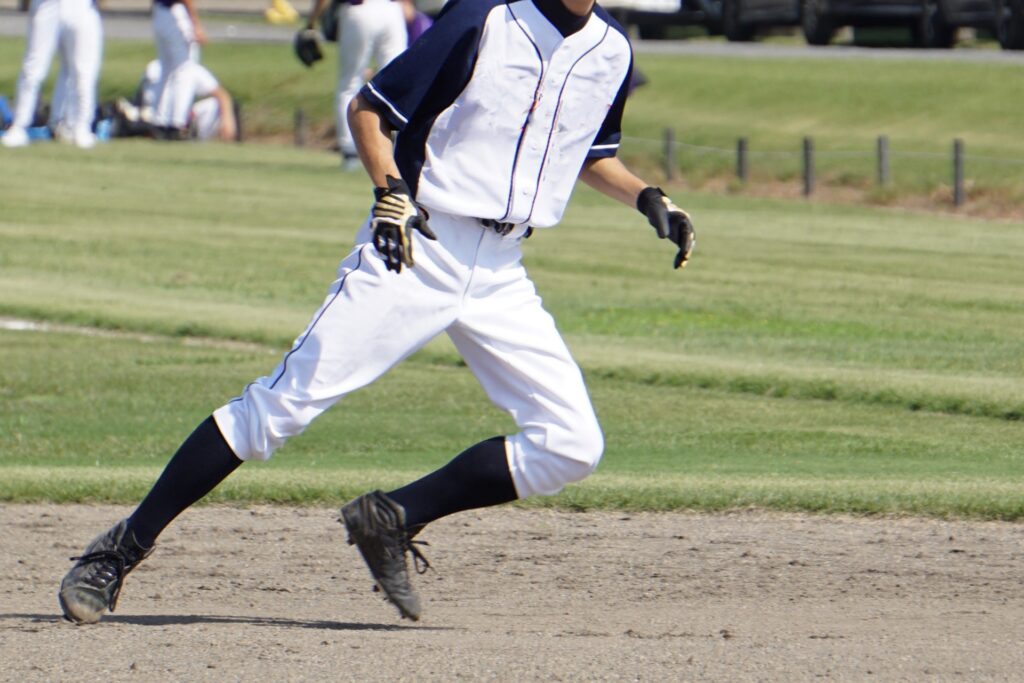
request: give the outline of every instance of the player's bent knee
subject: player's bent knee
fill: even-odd
[[[579,429],[578,434],[578,444],[576,449],[581,465],[585,465],[585,471],[581,470],[581,475],[571,481],[578,481],[588,476],[595,470],[604,452],[604,442],[603,435],[598,425],[595,423],[586,429]]]
[[[510,467],[519,498],[535,495],[555,495],[567,485],[584,479],[595,470],[603,453],[604,443],[603,436],[596,422],[592,425],[581,426],[569,432],[533,434],[527,430],[509,438],[507,447]]]
[[[291,437],[300,434],[322,410],[308,406],[281,400],[255,383],[248,388],[243,395],[214,411],[214,417],[224,437],[240,460],[266,460]]]

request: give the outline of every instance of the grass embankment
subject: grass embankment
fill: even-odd
[[[664,130],[672,127],[681,146],[676,153],[682,176],[691,187],[711,187],[742,191],[734,181],[734,149],[738,137],[749,138],[750,192],[799,193],[802,137],[811,136],[816,143],[819,190],[853,200],[949,207],[952,178],[952,142],[957,137],[965,142],[968,205],[978,212],[1019,215],[1024,201],[1024,77],[1020,64],[957,61],[955,51],[943,59],[736,58],[640,54],[636,63],[651,81],[634,93],[626,110],[624,156],[653,173],[660,173]],[[300,66],[287,44],[213,43],[204,48],[202,59],[243,104],[246,133],[291,142],[296,108],[302,108],[321,147],[329,144],[336,70],[333,45],[325,45],[326,59],[311,70]],[[110,41],[106,43],[100,97],[106,101],[134,92],[145,63],[156,55],[151,42]],[[0,63],[12,66],[0,74],[0,93],[13,93],[23,40],[0,38]],[[892,185],[876,189],[875,142],[879,134],[889,136]]]
[[[781,509],[974,516],[1013,519],[1023,516],[1024,361],[1019,333],[1024,326],[1023,226],[862,208],[702,195],[686,196],[700,233],[693,266],[673,273],[671,248],[655,240],[639,215],[581,188],[562,226],[526,242],[527,265],[587,375],[607,437],[607,454],[596,476],[543,504],[658,509],[760,506]],[[328,155],[280,147],[164,145],[136,141],[104,146],[87,155],[51,144],[14,151],[5,163],[17,167],[0,189],[0,314],[167,336],[151,341],[30,332],[0,332],[0,499],[133,501],[145,490],[179,442],[202,417],[275,363],[318,304],[368,205],[365,178],[339,173]],[[214,499],[334,502],[369,486],[397,484],[443,462],[469,442],[513,429],[508,419],[492,408],[447,342],[437,342],[376,384],[344,400],[268,463],[248,466],[214,494]],[[256,342],[258,347],[189,346],[174,337],[188,334]]]

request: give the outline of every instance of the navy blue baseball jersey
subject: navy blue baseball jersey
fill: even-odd
[[[570,14],[558,0],[451,0],[434,25],[419,40],[372,79],[362,90],[363,96],[381,112],[398,132],[394,157],[418,204],[447,213],[539,227],[550,227],[560,220],[585,160],[615,155],[621,135],[621,120],[632,67],[632,50],[624,31],[599,5],[584,18]]]

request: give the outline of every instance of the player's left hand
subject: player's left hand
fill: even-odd
[[[312,67],[314,63],[323,59],[323,54],[320,47],[316,31],[311,28],[307,28],[296,33],[293,42],[293,49],[298,59],[307,67]]]
[[[637,201],[637,209],[646,216],[660,238],[668,238],[680,248],[673,263],[675,269],[685,267],[695,246],[695,231],[689,214],[677,206],[658,187],[647,187],[640,194]]]
[[[387,175],[388,188],[378,187],[374,189],[376,201],[372,210],[371,228],[373,233],[374,246],[384,259],[387,269],[400,273],[403,265],[413,267],[412,231],[417,230],[427,238],[433,240],[437,237],[427,225],[428,213],[411,199],[409,188],[402,179]]]

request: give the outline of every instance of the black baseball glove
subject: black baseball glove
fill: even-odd
[[[402,179],[387,175],[388,188],[376,187],[374,193],[376,200],[372,210],[371,226],[373,233],[374,246],[384,259],[387,269],[400,273],[403,264],[411,268],[413,264],[412,230],[417,230],[427,238],[433,240],[437,238],[427,225],[428,213],[411,199],[409,188]]]
[[[298,58],[305,66],[310,67],[316,62],[324,58],[319,43],[317,32],[313,29],[307,28],[295,34],[293,45],[295,53]]]
[[[695,231],[689,215],[670,200],[659,187],[647,187],[640,194],[637,201],[637,209],[646,216],[660,238],[668,238],[680,248],[673,263],[676,269],[686,266],[695,245]]]

